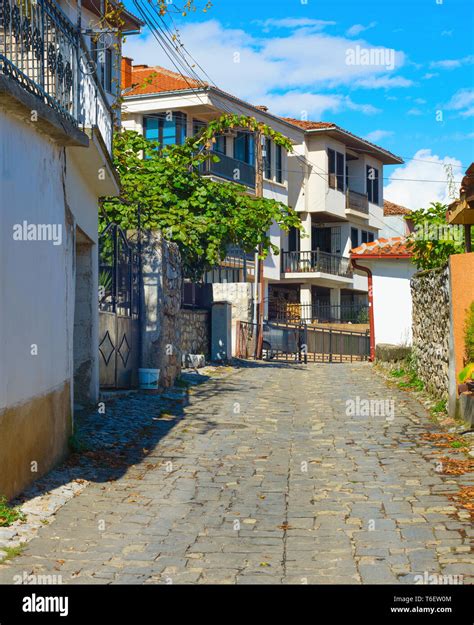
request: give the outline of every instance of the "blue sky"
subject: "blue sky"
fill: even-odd
[[[208,12],[197,11],[184,18],[174,13],[168,25],[177,27],[182,42],[217,85],[254,104],[266,104],[275,114],[333,122],[406,158],[404,167],[386,167],[385,197],[415,209],[434,200],[449,200],[444,165],[449,162],[458,181],[473,158],[474,130],[474,3],[470,0],[324,0],[251,0],[215,0]],[[175,69],[145,28],[142,37],[130,37],[124,50],[137,63],[158,64]],[[128,7],[136,13],[133,3],[127,0]],[[410,179],[440,181],[422,183]]]

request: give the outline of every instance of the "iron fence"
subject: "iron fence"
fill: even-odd
[[[97,78],[96,69],[77,26],[67,16],[53,0],[0,0],[0,73],[9,77],[64,117],[75,127],[98,127],[109,150],[112,145],[112,112],[104,92]]]
[[[323,252],[318,249],[310,251],[282,251],[281,256],[281,273],[297,273],[320,272],[345,277],[352,277],[353,273],[349,259],[339,255]]]
[[[230,181],[240,183],[253,188],[255,187],[255,168],[254,166],[223,154],[218,154],[214,153],[205,161],[200,165],[199,170],[202,174],[209,175],[214,175]],[[212,158],[215,156],[220,160],[215,162]]]
[[[286,303],[271,302],[269,305],[269,319],[281,321],[312,323],[342,323],[365,324],[369,324],[369,308],[367,304],[349,304],[333,305],[316,303],[312,304],[303,304],[293,303],[289,305]]]

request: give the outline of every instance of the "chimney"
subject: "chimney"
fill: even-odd
[[[128,57],[122,57],[121,64],[121,86],[122,90],[131,87],[132,83],[132,59]]]

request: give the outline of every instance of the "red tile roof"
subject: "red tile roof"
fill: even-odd
[[[403,215],[409,215],[412,211],[409,209],[400,205],[393,203],[387,200],[384,200],[384,216]]]
[[[328,128],[338,128],[334,123],[326,122],[320,122],[299,120],[294,118],[287,117],[283,117],[283,119],[305,130],[321,129]]]
[[[360,142],[366,145],[371,146],[376,149],[378,153],[382,152],[389,156],[389,160],[393,163],[403,163],[403,159],[402,159],[389,151],[367,140],[360,137],[336,124],[328,122],[316,121],[309,121],[299,120],[294,118],[282,117],[282,119],[307,131],[316,130],[322,130],[335,131],[341,133],[354,139],[356,143]]]
[[[151,94],[172,91],[177,91],[208,87],[207,83],[203,83],[189,77],[184,78],[179,74],[159,66],[151,67],[147,65],[136,65],[131,67],[131,88],[126,91],[125,96]]]
[[[411,245],[409,241],[406,237],[392,237],[388,239],[384,238],[377,239],[374,242],[364,243],[362,245],[351,250],[351,258],[356,259],[360,257],[367,258],[410,258],[412,255]]]

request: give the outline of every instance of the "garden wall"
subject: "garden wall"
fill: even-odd
[[[210,352],[210,311],[206,310],[192,309],[181,309],[180,314],[181,340],[181,351],[182,355],[193,354],[203,354],[208,360]]]
[[[156,231],[143,234],[142,249],[142,309],[141,332],[141,368],[160,368],[160,385],[166,388],[172,386],[181,371],[181,326],[180,317],[182,276],[179,251],[176,245],[165,240]]]
[[[450,298],[449,271],[447,267],[443,269],[435,269],[416,273],[411,280],[412,309],[413,354],[415,360],[418,377],[422,380],[428,392],[441,399],[448,399],[450,347]]]

